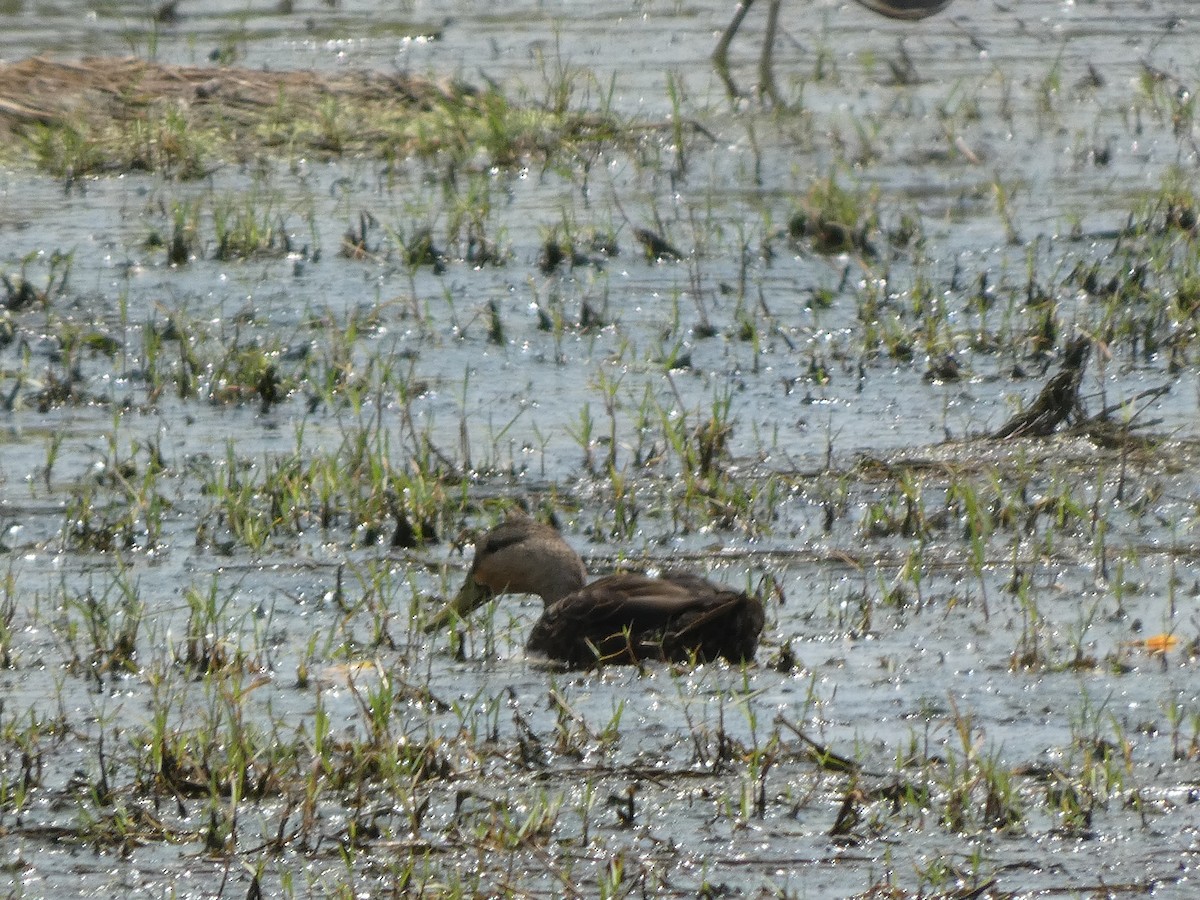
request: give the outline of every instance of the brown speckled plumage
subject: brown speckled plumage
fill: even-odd
[[[734,663],[752,661],[765,620],[761,600],[687,573],[667,573],[658,579],[638,574],[614,574],[587,584],[584,563],[555,529],[527,517],[511,518],[479,539],[470,573],[457,597],[428,624],[427,631],[439,627],[455,615],[461,616],[496,595],[506,593],[533,593],[542,597],[547,607],[529,636],[528,649],[575,667],[634,663],[642,660],[709,661],[722,658]]]

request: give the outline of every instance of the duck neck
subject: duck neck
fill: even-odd
[[[586,571],[581,559],[572,551],[569,557],[564,556],[551,560],[538,569],[536,583],[529,592],[539,595],[549,605],[581,589],[586,582]]]

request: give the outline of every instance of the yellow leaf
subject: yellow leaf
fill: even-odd
[[[1165,653],[1175,647],[1178,643],[1178,639],[1174,635],[1163,633],[1148,638],[1144,640],[1143,645],[1148,652],[1155,653]]]

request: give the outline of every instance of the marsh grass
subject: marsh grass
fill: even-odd
[[[368,546],[383,541],[397,547],[414,547],[437,541],[459,501],[444,475],[406,464],[394,457],[387,439],[368,430],[347,433],[344,444],[327,452],[304,450],[270,457],[258,463],[238,455],[233,441],[227,444],[224,457],[197,461],[201,492],[211,498],[211,515],[198,526],[198,537],[205,542],[231,540],[258,553],[272,540],[300,541],[310,534],[343,533]]]
[[[366,152],[388,159],[447,156],[466,161],[482,151],[493,164],[509,167],[532,155],[550,159],[575,147],[628,140],[612,112],[576,110],[572,78],[561,76],[553,103],[541,106],[515,105],[494,89],[479,91],[457,84],[440,85],[424,79],[370,74],[327,76],[316,73],[274,73],[227,67],[173,67],[132,59],[115,60],[93,59],[84,64],[63,66],[38,57],[6,66],[5,82],[14,99],[2,124],[21,135],[37,167],[68,182],[88,175],[118,171],[150,171],[181,180],[201,179],[226,162],[247,162],[266,154],[337,156]]]
[[[39,287],[31,278],[31,269],[42,262],[44,256],[37,251],[29,252],[22,258],[17,273],[0,272],[0,280],[4,288],[4,306],[10,312],[19,312],[32,308],[45,308],[53,302],[54,298],[64,292],[69,280],[72,263],[72,253],[55,250],[45,258],[45,270],[44,283]]]
[[[718,894],[789,889],[780,871],[889,853],[877,897],[1053,889],[1007,864],[1004,848],[1145,834],[1157,845],[1200,739],[1200,708],[1182,678],[1197,654],[1188,612],[1194,442],[1157,431],[1143,379],[1180,381],[1196,364],[1196,198],[1184,169],[1168,173],[1109,233],[1031,238],[1026,185],[1003,165],[966,183],[951,212],[901,198],[873,166],[890,163],[889,128],[912,117],[900,100],[881,118],[799,109],[736,118],[752,149],[732,185],[699,186],[709,150],[689,123],[689,84],[669,79],[670,128],[628,127],[612,112],[616,88],[549,58],[541,92],[516,98],[395,78],[182,70],[193,103],[126,117],[138,96],[122,86],[110,127],[52,109],[49,124],[19,126],[36,163],[75,191],[83,174],[116,165],[162,176],[134,229],[160,282],[150,303],[85,293],[113,279],[106,268],[80,291],[69,252],[7,260],[3,370],[15,454],[2,471],[7,572],[1,588],[0,830],[29,847],[69,845],[81,867],[127,872],[142,849],[202,872],[237,896]],[[519,649],[538,604],[493,605],[443,634],[424,636],[422,622],[465,576],[468,538],[516,502],[554,517],[596,570],[685,566],[767,597],[769,626],[756,663],[560,673],[526,662]],[[1116,426],[1000,442],[984,427],[1035,398],[1076,330],[1098,341],[1082,399]],[[1070,113],[1060,63],[1027,85],[998,71],[999,104],[1025,102],[1050,126]],[[808,153],[839,145],[839,157],[785,197],[767,186],[777,132]],[[944,97],[939,141],[997,114],[965,80]],[[1135,101],[1172,128],[1192,123],[1188,99],[1145,80]],[[309,154],[347,167],[331,204],[303,178]],[[265,271],[284,254],[316,270],[317,300],[295,266],[273,306]],[[846,77],[821,36],[814,84]],[[328,205],[343,255],[319,254]],[[963,223],[987,232],[988,251],[956,243]],[[1133,637],[1149,622],[1179,644]],[[1134,714],[1111,697],[1157,697]],[[158,68],[124,64],[152,85]],[[934,165],[969,165],[961,150]],[[861,404],[869,424],[844,424]]]

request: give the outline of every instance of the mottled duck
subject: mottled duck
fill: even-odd
[[[438,629],[456,617],[462,617],[497,595],[526,593],[540,596],[545,603],[544,613],[533,627],[526,648],[574,668],[655,660],[681,662],[723,659],[735,664],[752,661],[764,623],[764,607],[759,599],[688,573],[665,572],[659,577],[625,573],[609,575],[587,584],[585,564],[555,528],[523,516],[511,518],[477,539],[474,559],[466,580],[457,595],[426,624],[426,632]]]

